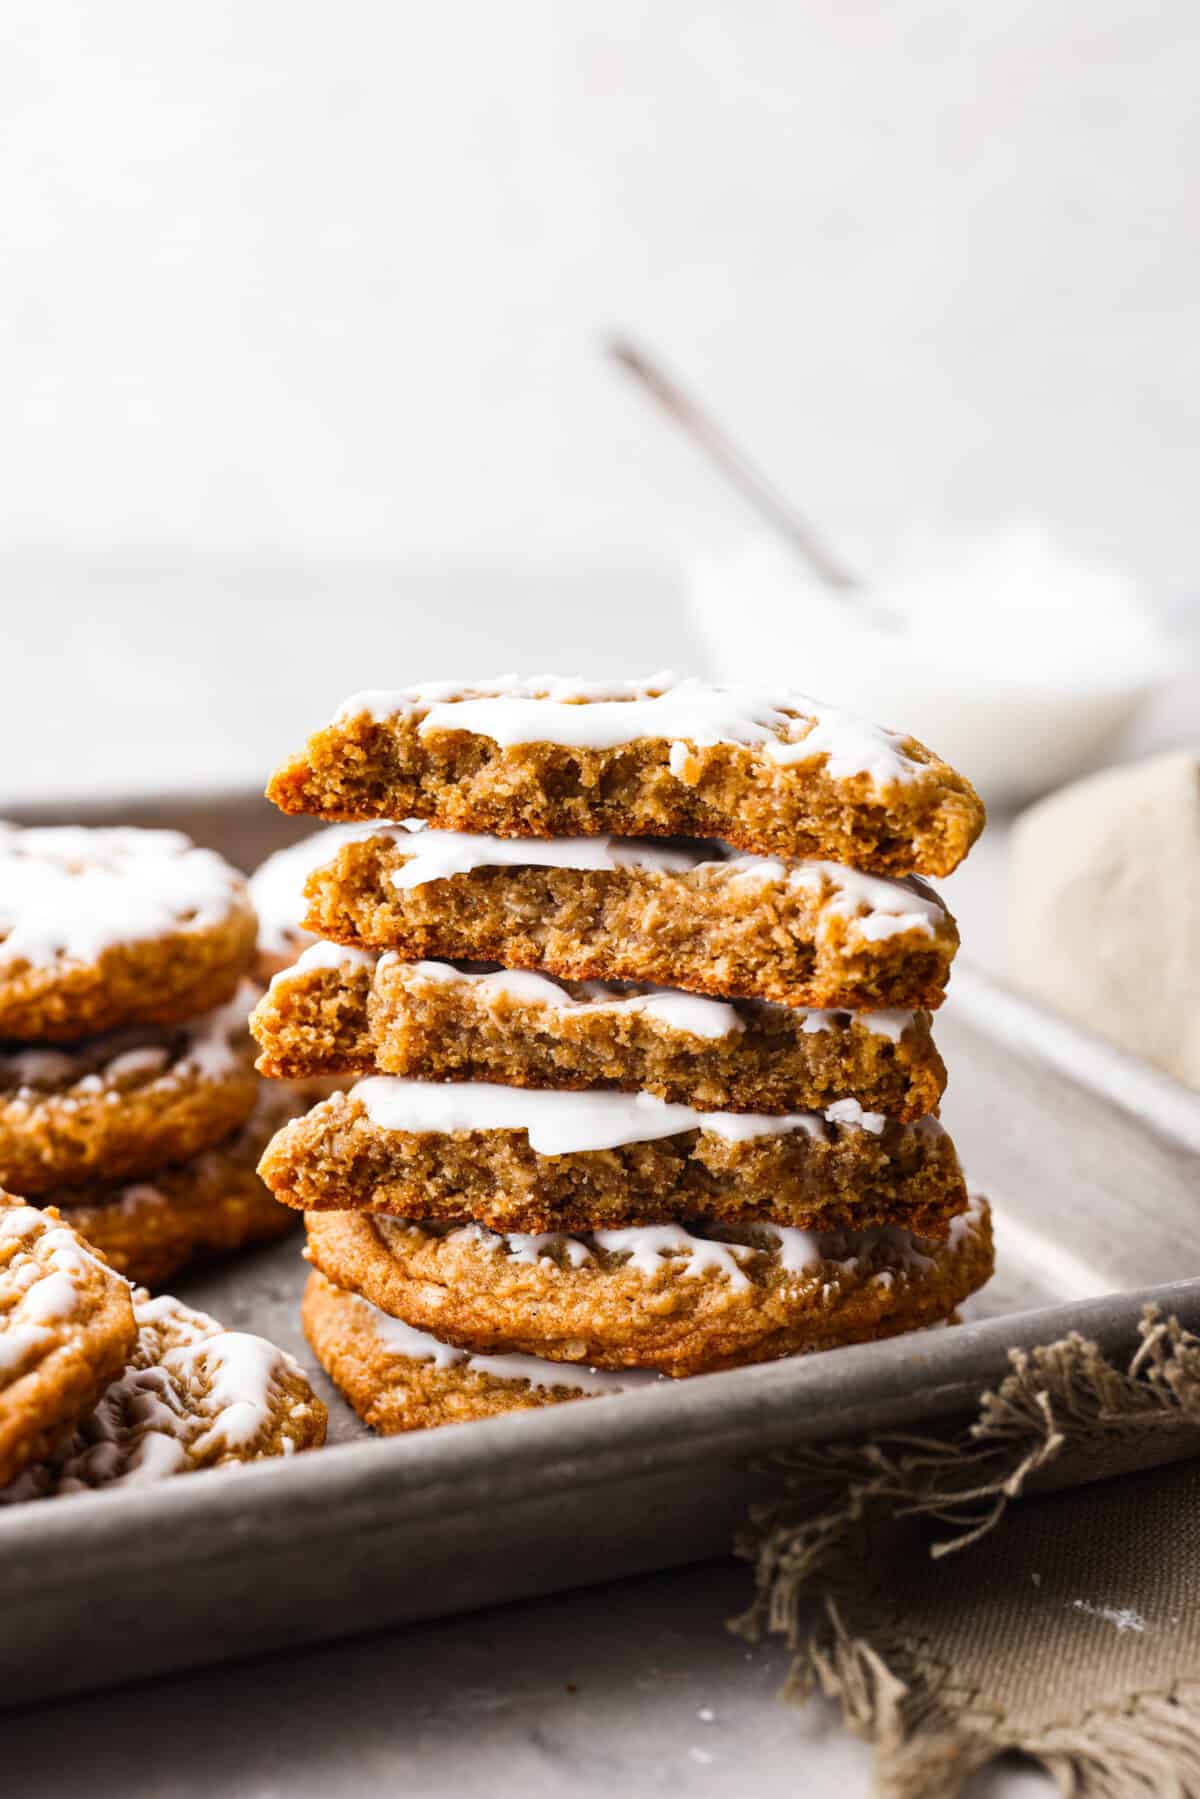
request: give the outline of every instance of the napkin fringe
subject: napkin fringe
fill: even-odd
[[[964,1703],[957,1711],[886,1620],[886,1589],[868,1637],[847,1630],[838,1600],[854,1591],[854,1573],[891,1533],[911,1536],[916,1520],[935,1520],[951,1528],[921,1551],[935,1558],[962,1551],[992,1530],[1021,1495],[1082,1484],[1200,1453],[1200,1339],[1150,1306],[1140,1320],[1137,1346],[1126,1368],[1115,1368],[1093,1343],[1074,1333],[1056,1344],[1011,1354],[1011,1371],[995,1391],[983,1394],[976,1419],[943,1437],[896,1435],[874,1441],[797,1446],[773,1455],[765,1466],[784,1476],[781,1495],[752,1509],[735,1549],[755,1566],[756,1598],[730,1628],[752,1641],[766,1633],[784,1635],[794,1655],[785,1694],[803,1701],[817,1688],[840,1703],[847,1725],[875,1746],[880,1799],[952,1799],[972,1773],[1005,1750],[1018,1750],[1042,1762],[1064,1794],[1106,1799],[1196,1799],[1200,1794],[1200,1704],[1181,1706],[1182,1699],[1200,1700],[1200,1686],[1135,1696],[1119,1708],[1091,1713],[1082,1723],[1015,1740],[1009,1722]]]

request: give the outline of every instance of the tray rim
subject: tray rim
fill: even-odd
[[[171,1563],[191,1520],[224,1518],[244,1535],[253,1514],[260,1540],[295,1539],[297,1525],[308,1522],[313,1536],[327,1535],[332,1506],[343,1529],[376,1514],[381,1496],[393,1501],[388,1529],[402,1516],[476,1510],[482,1498],[498,1504],[527,1491],[533,1473],[542,1492],[627,1479],[633,1473],[662,1473],[700,1461],[749,1465],[788,1443],[832,1441],[868,1433],[886,1419],[889,1429],[963,1416],[1009,1369],[1011,1356],[1078,1331],[1116,1359],[1133,1351],[1139,1321],[1147,1305],[1177,1316],[1185,1327],[1200,1330],[1200,1275],[1184,1279],[1005,1315],[941,1332],[907,1336],[707,1375],[623,1395],[615,1405],[580,1405],[488,1419],[486,1434],[470,1425],[327,1446],[319,1452],[200,1472],[186,1479],[73,1494],[0,1508],[0,1557],[8,1600],[20,1592],[22,1569],[6,1562],[6,1550],[27,1555],[85,1543],[112,1568],[123,1546],[132,1550],[144,1572],[147,1559]],[[29,1572],[30,1585],[45,1590],[45,1567]],[[152,1535],[130,1538],[130,1515]],[[797,1417],[791,1408],[804,1397],[816,1401]],[[867,1376],[874,1377],[874,1393],[861,1397]],[[286,1511],[275,1489],[289,1489]],[[834,1409],[841,1428],[827,1428]]]

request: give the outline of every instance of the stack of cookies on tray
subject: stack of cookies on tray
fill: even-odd
[[[969,783],[919,744],[799,695],[713,687],[666,677],[593,687],[548,677],[357,695],[274,776],[267,792],[284,811],[358,824],[310,845],[304,928],[320,938],[274,981],[252,1019],[263,1072],[291,1079],[354,1073],[362,1078],[279,1131],[259,1167],[278,1199],[306,1211],[311,1263],[304,1324],[319,1359],[368,1423],[385,1432],[480,1417],[886,1335],[946,1320],[992,1271],[987,1203],[969,1199],[953,1146],[935,1116],[946,1077],[929,1029],[958,943],[953,918],[916,873],[949,873],[982,829],[983,810]]]
[[[255,956],[256,920],[241,876],[221,858],[174,831],[70,826],[31,828],[0,826],[0,1186],[43,1206],[53,1204],[122,1274],[157,1285],[195,1257],[280,1236],[290,1221],[255,1174],[256,1161],[276,1127],[296,1106],[296,1096],[255,1076],[247,1018],[258,991],[246,978]]]

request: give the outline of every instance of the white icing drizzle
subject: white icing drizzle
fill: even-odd
[[[272,986],[277,981],[285,981],[290,974],[317,969],[348,967],[373,969],[380,958],[378,952],[351,946],[317,940],[310,943],[291,967],[275,977]]]
[[[948,914],[929,886],[915,877],[893,880],[864,873],[833,862],[815,860],[788,864],[790,884],[798,887],[819,888],[826,882],[833,890],[832,897],[825,899],[824,910],[826,921],[836,916],[853,920],[858,934],[868,941],[877,941],[914,931],[931,937]]]
[[[534,1265],[554,1258],[549,1252],[557,1250],[572,1268],[581,1267],[593,1259],[586,1243],[579,1237],[550,1232],[537,1234],[521,1233],[509,1233],[504,1237],[510,1259],[515,1263]],[[476,1227],[483,1232],[486,1227]]]
[[[536,742],[603,751],[641,740],[668,742],[668,768],[683,783],[695,778],[688,751],[723,744],[761,748],[771,761],[787,766],[825,758],[828,773],[837,780],[867,774],[878,789],[917,778],[921,766],[904,749],[904,737],[799,692],[761,690],[744,686],[721,687],[663,672],[646,680],[600,684],[547,675],[523,680],[513,675],[477,682],[432,684],[393,691],[373,691],[354,695],[339,708],[335,723],[366,715],[379,723],[401,715],[420,716],[420,734],[466,730],[507,747]]]
[[[591,1233],[592,1240],[607,1253],[628,1256],[628,1267],[645,1276],[654,1277],[663,1258],[681,1256],[685,1257],[684,1274],[697,1279],[712,1270],[726,1277],[733,1291],[743,1290],[752,1285],[739,1264],[753,1257],[754,1251],[751,1246],[731,1241],[695,1236],[679,1224],[664,1224],[650,1227],[600,1230]]]
[[[242,878],[215,852],[197,848],[181,833],[163,830],[44,827],[24,829],[3,822],[0,833],[0,963],[49,966],[61,958],[89,963],[116,945],[209,928],[223,923],[242,899]]]
[[[303,894],[307,878],[315,869],[334,859],[343,844],[375,835],[384,825],[354,823],[327,827],[267,857],[250,878],[249,895],[259,920],[259,947],[272,955],[292,955],[299,945],[313,942],[312,935],[301,928],[300,922],[308,909]]]
[[[290,1399],[280,1384],[285,1374],[301,1374],[292,1357],[260,1337],[223,1329],[215,1320],[167,1295],[152,1299],[143,1289],[134,1293],[134,1311],[140,1337],[126,1372],[113,1382],[62,1452],[0,1489],[0,1503],[114,1484],[145,1484],[239,1451],[250,1454],[266,1452],[273,1424],[286,1414],[297,1419],[307,1410],[306,1402]]]
[[[375,1222],[385,1241],[392,1232],[477,1245],[490,1254],[505,1253],[512,1262],[578,1271],[595,1262],[597,1251],[621,1258],[624,1265],[654,1284],[666,1274],[673,1278],[694,1279],[711,1272],[728,1280],[732,1291],[744,1291],[751,1285],[743,1266],[757,1254],[771,1255],[781,1272],[796,1279],[827,1267],[855,1269],[860,1261],[874,1254],[884,1256],[893,1269],[873,1278],[892,1280],[896,1271],[923,1273],[935,1265],[927,1244],[902,1227],[887,1224],[858,1231],[838,1229],[818,1233],[764,1222],[728,1229],[716,1238],[678,1224],[603,1230],[580,1234],[546,1233],[538,1236],[495,1232],[480,1224],[438,1225],[380,1215]],[[952,1220],[947,1248],[956,1254],[979,1229],[983,1206],[973,1197],[967,1211]]]
[[[350,1090],[350,1100],[359,1100],[373,1124],[384,1130],[449,1133],[497,1130],[524,1130],[534,1152],[549,1156],[612,1149],[629,1143],[653,1141],[692,1130],[703,1130],[733,1142],[798,1132],[817,1139],[826,1137],[826,1120],[840,1126],[858,1127],[879,1135],[887,1124],[884,1115],[864,1112],[856,1100],[842,1100],[825,1112],[797,1112],[778,1116],[697,1110],[691,1106],[667,1103],[647,1093],[628,1094],[603,1090],[567,1092],[515,1088],[487,1082],[438,1083],[376,1075],[359,1080]]]
[[[190,1388],[198,1381],[208,1380],[206,1411],[214,1413],[212,1425],[193,1444],[194,1452],[202,1455],[217,1447],[225,1450],[250,1447],[267,1429],[279,1396],[279,1377],[284,1367],[283,1354],[275,1345],[257,1335],[225,1330],[190,1349],[172,1352],[163,1363]]]
[[[97,1273],[116,1285],[122,1280],[97,1259],[71,1228],[33,1207],[19,1204],[0,1206],[0,1249],[6,1251],[0,1261],[0,1374],[11,1377],[25,1370],[31,1359],[49,1349],[55,1340],[51,1325],[71,1322],[79,1317],[85,1292],[95,1290]]]
[[[673,842],[603,836],[528,839],[429,829],[410,823],[375,827],[373,834],[390,836],[404,851],[406,860],[388,877],[399,892],[484,868],[552,867],[602,873],[627,868],[684,876],[706,867],[720,867],[728,879],[763,885],[775,882],[824,894],[822,929],[827,932],[834,917],[849,919],[864,940],[875,941],[912,931],[931,936],[947,914],[934,893],[916,877],[897,879],[873,876],[825,860],[795,861],[737,854],[726,846],[705,841]]]
[[[427,829],[415,822],[375,828],[375,834],[388,834],[403,848],[407,859],[389,877],[398,890],[405,891],[485,867],[551,867],[608,872],[623,868],[638,868],[658,872],[685,873],[714,858],[712,845],[697,842],[689,845],[603,835],[553,838],[504,838],[489,834]]]
[[[81,1098],[100,1094],[106,1084],[142,1078],[179,1080],[195,1077],[220,1080],[235,1072],[242,1064],[247,1037],[247,1020],[260,992],[252,982],[243,981],[230,1001],[175,1028],[136,1028],[103,1034],[68,1049],[29,1046],[0,1052],[0,1092],[15,1090],[16,1100],[34,1104],[52,1090],[69,1088]]]
[[[26,1366],[36,1355],[40,1355],[49,1345],[53,1335],[44,1327],[31,1324],[10,1324],[0,1332],[0,1376],[7,1376]]]
[[[914,1022],[915,1012],[901,1009],[852,1012],[846,1010],[777,1006],[765,1000],[743,1000],[740,1005],[645,983],[580,982],[575,993],[555,977],[524,970],[463,968],[444,961],[421,960],[411,964],[392,951],[382,953],[320,941],[310,945],[292,966],[276,975],[271,984],[273,992],[313,970],[338,967],[373,968],[405,967],[409,986],[468,985],[490,1005],[503,999],[580,1015],[600,1012],[646,1015],[670,1029],[710,1041],[745,1031],[747,1012],[788,1011],[805,1035],[857,1024],[869,1032],[897,1043]]]
[[[711,1041],[744,1031],[744,1024],[735,1007],[729,1003],[671,989],[631,992],[616,984],[587,983],[587,997],[577,997],[552,978],[533,972],[501,970],[486,973],[466,972],[444,962],[422,961],[412,965],[412,973],[431,984],[468,984],[487,1001],[503,997],[530,1004],[579,1013],[608,1012],[645,1014],[671,1029]],[[381,957],[380,966],[401,960],[392,951]]]
[[[477,1354],[446,1344],[431,1334],[394,1319],[363,1298],[356,1298],[356,1306],[382,1347],[398,1358],[432,1364],[441,1372],[458,1366],[500,1381],[527,1383],[533,1390],[548,1391],[563,1389],[593,1395],[615,1393],[639,1386],[656,1384],[663,1378],[648,1370],[611,1371],[594,1369],[574,1362],[555,1361],[518,1353]]]
[[[948,1243],[952,1253],[962,1249],[969,1238],[977,1233],[981,1225],[986,1203],[981,1195],[973,1192],[969,1194],[967,1208],[950,1221]]]

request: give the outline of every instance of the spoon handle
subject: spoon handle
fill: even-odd
[[[824,544],[801,513],[698,404],[641,349],[628,338],[617,336],[608,341],[608,353],[629,373],[634,376],[683,431],[709,456],[727,478],[788,541],[827,586],[846,595],[859,593],[862,583]]]

